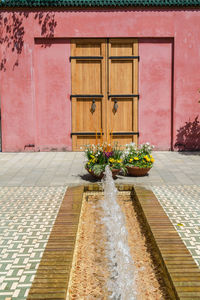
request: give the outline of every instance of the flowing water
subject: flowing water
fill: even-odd
[[[115,186],[111,171],[107,165],[105,172],[105,176],[103,180],[103,184],[104,196],[100,202],[100,204],[103,210],[104,214],[102,218],[102,222],[105,226],[106,230],[106,235],[107,239],[105,251],[106,255],[108,259],[108,270],[110,275],[107,284],[108,291],[112,294],[109,297],[110,299],[135,300],[137,292],[134,288],[134,279],[136,275],[136,272],[133,261],[128,244],[128,233],[126,228],[126,224],[125,217],[117,201],[117,190]]]

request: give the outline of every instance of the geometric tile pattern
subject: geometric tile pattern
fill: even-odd
[[[61,187],[0,187],[0,300],[9,299],[16,299],[21,300],[26,299],[44,250],[63,198],[66,191],[66,187],[59,186]]]
[[[184,185],[170,186],[164,185],[162,186],[155,186],[151,187],[154,193],[168,216],[174,226],[199,267],[200,267],[200,185]]]

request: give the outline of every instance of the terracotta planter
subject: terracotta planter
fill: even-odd
[[[127,166],[128,175],[131,176],[137,177],[144,176],[148,173],[151,168],[145,168],[133,167],[129,167]]]
[[[90,170],[86,168],[86,169],[88,172],[90,174],[97,179],[101,179],[100,180],[103,178],[104,174],[103,172],[98,175],[97,175],[92,171],[90,171]]]
[[[113,179],[115,179],[118,174],[119,174],[120,170],[121,169],[113,169],[111,170]]]
[[[94,177],[100,180],[103,178],[104,174],[104,172],[100,173],[102,174],[97,175],[92,171],[88,171],[90,170],[86,168],[86,169],[88,172],[90,174]],[[112,169],[111,172],[112,170],[112,175],[113,179],[116,178],[117,174],[118,175],[120,171],[120,169]]]

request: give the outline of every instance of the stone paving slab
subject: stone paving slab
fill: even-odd
[[[34,153],[0,153],[0,186],[56,186],[86,184],[89,182],[96,182],[87,172],[84,167],[85,158],[84,153],[80,152],[36,152]],[[149,173],[149,176],[134,178],[126,176],[118,176],[117,183],[124,183],[158,185],[185,185],[200,184],[200,152],[183,153],[159,151],[160,152],[154,152],[155,162],[154,166]]]
[[[61,203],[67,187],[0,187],[0,272],[0,300],[3,300],[9,298],[20,300],[26,299],[44,250],[47,242]]]

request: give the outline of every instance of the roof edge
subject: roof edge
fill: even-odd
[[[73,8],[82,7],[86,8],[95,7],[138,7],[151,8],[155,7],[160,8],[184,8],[200,7],[200,0],[0,0],[0,7],[5,8],[36,8],[40,7],[43,8],[62,8],[69,7]]]

